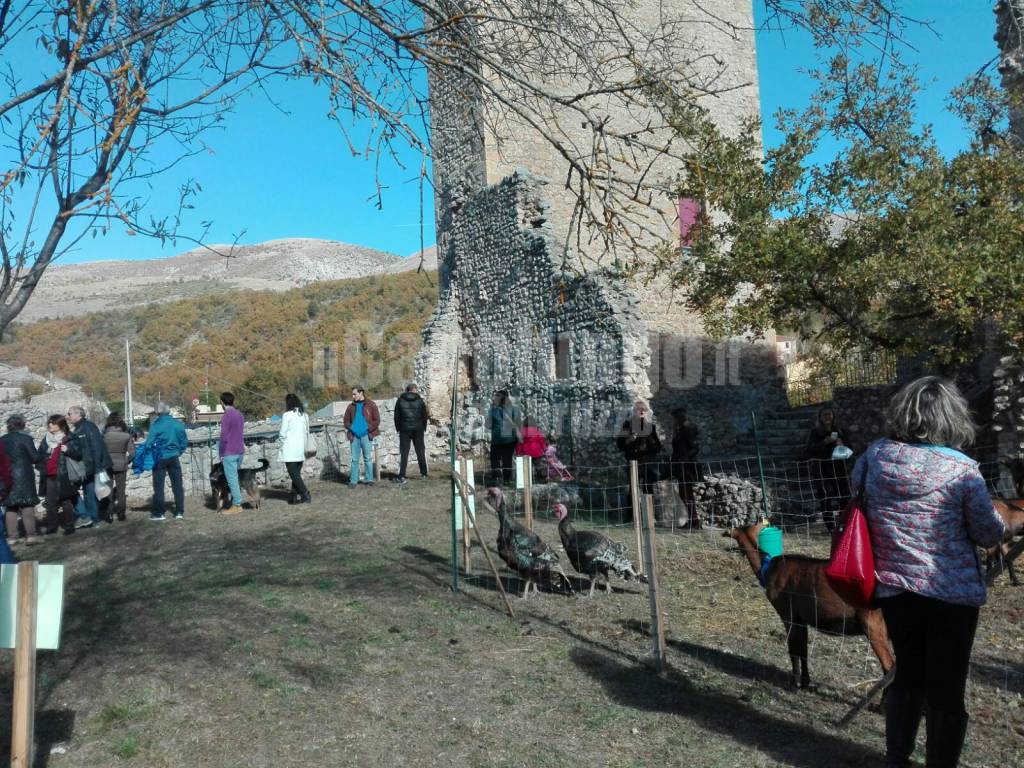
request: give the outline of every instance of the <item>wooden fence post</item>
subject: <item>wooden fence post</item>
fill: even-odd
[[[516,618],[513,609],[490,553],[483,539],[478,527],[474,525],[474,530],[480,547],[484,554],[495,581],[498,590],[503,600],[510,618]],[[469,509],[469,502],[467,488],[459,471],[453,469],[453,481],[461,497],[464,509]],[[491,512],[497,514],[485,501],[484,506],[488,508]]]
[[[532,457],[525,455],[521,464],[523,468],[523,483],[524,505],[525,525],[528,530],[532,531],[533,525],[532,475]]]
[[[636,460],[631,460],[629,465],[630,469],[630,492],[633,520],[636,539],[637,561],[640,573],[646,573],[644,551],[641,534],[641,499],[639,481],[638,464]]]
[[[12,768],[31,768],[32,756],[34,741],[35,670],[36,662],[36,601],[38,566],[37,562],[24,562],[17,565],[17,619],[15,641],[11,763]]]
[[[374,464],[373,477],[376,482],[380,482],[381,478],[381,470],[379,454],[379,449],[378,440],[373,440],[373,460]]]
[[[652,627],[653,652],[656,668],[659,673],[663,671],[666,662],[664,627],[657,572],[655,546],[653,535],[654,511],[654,495],[645,495],[646,502],[643,517],[643,535],[646,552],[647,567],[645,572],[648,578],[649,597]]]

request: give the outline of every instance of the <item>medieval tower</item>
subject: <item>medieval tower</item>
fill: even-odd
[[[512,119],[499,133],[485,117],[488,105],[478,86],[464,76],[448,74],[431,77],[431,129],[439,269],[439,304],[424,334],[424,347],[417,360],[417,373],[434,414],[448,414],[452,395],[453,370],[458,369],[460,421],[477,425],[496,389],[509,389],[528,416],[559,442],[564,453],[575,462],[599,462],[615,449],[611,438],[635,399],[650,400],[659,423],[668,424],[671,410],[685,402],[691,417],[704,426],[704,455],[730,453],[732,436],[748,431],[750,410],[767,411],[783,404],[773,338],[711,343],[698,320],[667,284],[615,277],[602,267],[600,250],[608,245],[583,236],[574,219],[578,198],[566,184],[569,162],[539,131]],[[681,27],[680,49],[713,86],[700,103],[724,131],[760,115],[752,0],[706,0],[698,6],[682,0],[681,14],[710,21]],[[652,236],[680,242],[691,219],[695,201],[673,200],[666,191],[663,206],[671,215],[649,221]],[[659,30],[663,5],[656,0],[637,0],[627,11],[638,29]],[[569,145],[586,147],[595,135],[592,127],[569,114],[556,127]],[[646,116],[620,110],[609,100],[603,112],[608,125],[625,133],[644,123]],[[638,163],[645,178],[669,180],[680,171],[667,156]]]

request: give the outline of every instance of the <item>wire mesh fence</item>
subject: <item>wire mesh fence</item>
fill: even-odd
[[[512,602],[515,609],[569,617],[578,631],[601,637],[624,632],[633,637],[638,658],[657,657],[658,619],[666,638],[662,646],[672,666],[710,668],[756,681],[789,685],[797,675],[786,645],[793,633],[756,579],[756,567],[740,552],[730,533],[766,518],[783,531],[785,554],[827,559],[832,541],[830,530],[853,491],[848,475],[855,462],[745,458],[695,463],[652,462],[639,467],[632,483],[628,464],[566,467],[572,479],[552,483],[542,467],[533,466],[530,479],[523,478],[524,466],[501,486],[509,517],[556,552],[577,596],[589,594],[591,577],[570,560],[557,515],[562,504],[576,532],[595,532],[618,545],[637,571],[651,575],[652,564],[644,558],[635,497],[649,498],[658,527],[651,537],[659,589],[659,611],[653,613],[650,585],[611,577],[611,595],[599,588],[585,610],[573,610],[569,592],[554,579],[542,586],[542,597]],[[968,708],[984,717],[993,734],[1020,745],[1024,727],[1019,698],[1024,694],[1024,669],[1018,660],[1024,645],[1017,623],[1024,596],[1003,578],[990,592],[990,607],[984,611],[971,665]],[[813,611],[822,610],[809,623],[832,631],[804,633],[811,682],[823,685],[837,701],[836,718],[865,702],[882,677],[884,657],[867,642],[852,608],[835,629],[821,605],[812,599]],[[486,489],[496,477],[479,459],[471,465],[472,496],[481,537],[495,555],[500,547],[499,523]],[[495,579],[473,535],[459,529],[457,545],[462,580],[471,588],[493,589]],[[525,578],[520,570],[495,556],[496,573],[511,595],[521,594]],[[1013,492],[998,463],[986,460],[980,467],[993,494]]]

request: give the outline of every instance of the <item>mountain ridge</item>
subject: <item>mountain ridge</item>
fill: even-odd
[[[279,292],[321,281],[343,280],[404,272],[417,267],[419,253],[406,257],[362,246],[314,238],[279,238],[259,243],[238,246],[212,245],[157,259],[106,259],[76,264],[55,264],[48,268],[18,320],[22,322],[32,322],[46,318],[76,317],[112,309],[121,309],[243,290]],[[424,250],[425,269],[436,269],[436,248]],[[214,249],[232,250],[232,256],[226,257]]]

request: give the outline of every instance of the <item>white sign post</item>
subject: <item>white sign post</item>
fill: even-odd
[[[0,569],[0,647],[15,649],[11,762],[12,768],[31,768],[34,737],[35,667],[37,649],[54,649],[58,648],[62,611],[63,589],[63,565],[40,565],[35,562],[25,562],[15,565],[3,565]]]

